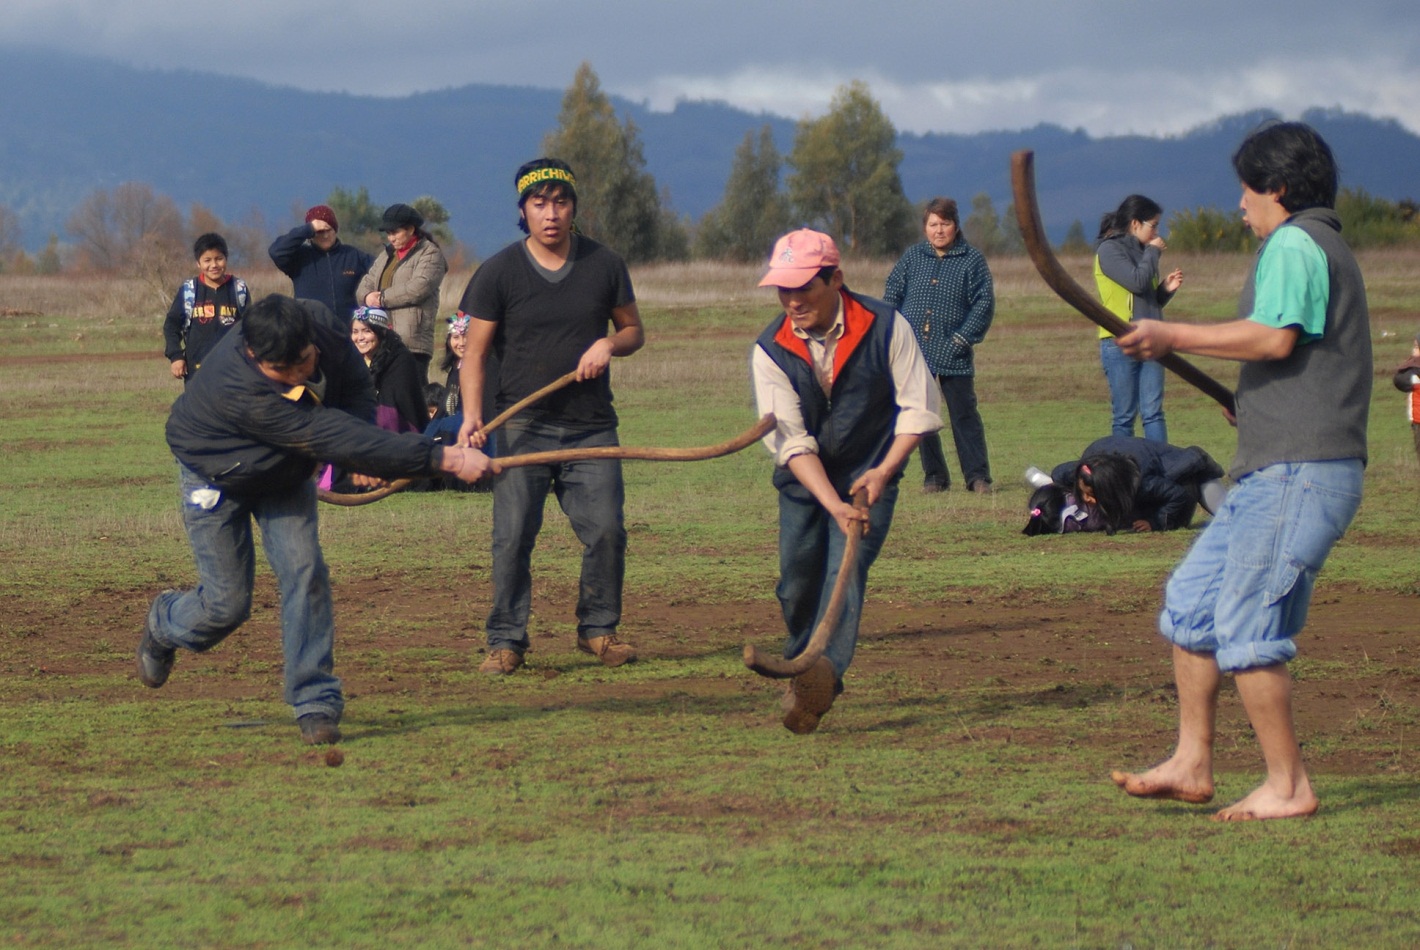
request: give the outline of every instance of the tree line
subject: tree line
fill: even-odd
[[[805,225],[831,233],[846,251],[865,256],[895,256],[920,238],[920,207],[906,198],[898,171],[904,154],[896,147],[897,132],[864,83],[856,80],[837,89],[824,116],[799,121],[789,155],[780,155],[769,125],[748,132],[737,148],[722,200],[696,223],[674,212],[646,166],[639,130],[630,118],[620,119],[590,64],[583,62],[563,96],[556,128],[543,139],[543,153],[567,160],[578,173],[578,228],[614,248],[632,263],[696,258],[750,262],[764,259],[778,234]],[[271,235],[259,211],[253,210],[244,221],[224,223],[208,209],[195,203],[184,216],[174,201],[140,182],[92,192],[66,221],[72,245],[63,248],[56,234],[33,260],[22,250],[16,215],[0,205],[0,271],[47,274],[73,267],[109,273],[131,273],[165,287],[173,267],[187,268],[191,238],[209,229],[223,232],[238,262],[259,262]],[[1345,233],[1354,248],[1420,243],[1420,220],[1414,200],[1391,202],[1354,189],[1343,189],[1337,203]],[[1239,212],[1197,207],[1172,213],[1164,225],[1172,248],[1215,253],[1250,250],[1256,245]],[[1012,204],[998,215],[988,194],[973,196],[962,233],[987,256],[1017,255],[1024,251]],[[382,240],[377,230],[383,208],[373,204],[366,188],[351,190],[335,187],[326,201],[340,219],[342,239],[374,251]],[[449,213],[435,197],[426,195],[412,201],[452,261],[465,257],[449,226]],[[1090,253],[1093,244],[1079,220],[1072,223],[1059,249],[1063,253]]]

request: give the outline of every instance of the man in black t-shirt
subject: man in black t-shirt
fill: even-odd
[[[515,176],[522,230],[529,235],[488,258],[469,281],[459,311],[470,318],[460,384],[465,414],[458,445],[484,446],[482,399],[485,386],[493,388],[499,412],[575,369],[578,381],[524,410],[502,428],[500,455],[619,444],[608,371],[611,358],[631,355],[644,344],[644,334],[627,266],[616,252],[572,231],[577,199],[572,169],[559,159],[543,158],[522,165]],[[625,564],[624,487],[619,460],[597,459],[570,463],[513,468],[496,477],[494,492],[493,543],[493,599],[486,627],[488,654],[479,671],[496,675],[510,674],[524,663],[531,596],[530,560],[549,490],[554,491],[584,548],[578,605],[578,647],[613,668],[636,658],[635,649],[617,639]],[[485,360],[490,351],[498,357],[498,377],[485,379]]]

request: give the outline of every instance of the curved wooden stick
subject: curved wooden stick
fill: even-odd
[[[861,531],[853,531],[848,534],[834,587],[824,613],[803,650],[795,657],[787,660],[780,656],[762,651],[753,644],[746,643],[743,650],[743,661],[748,668],[762,676],[778,679],[794,677],[808,671],[822,655],[841,615],[851,575],[854,571],[861,539],[869,527],[864,523]],[[868,509],[865,489],[860,489],[853,497],[854,507],[865,513]]]
[[[751,428],[731,439],[715,445],[692,448],[667,448],[608,446],[562,449],[496,458],[492,459],[493,473],[497,474],[508,469],[533,465],[552,464],[592,459],[623,459],[661,461],[696,461],[716,458],[738,452],[758,441],[775,428],[776,420],[772,413],[764,416]]]
[[[1044,230],[1036,196],[1033,150],[1022,150],[1014,153],[1011,159],[1011,174],[1017,220],[1029,255],[1045,282],[1065,301],[1097,325],[1118,336],[1128,333],[1131,326],[1106,308],[1067,273],[1051,249]],[[1231,414],[1235,411],[1233,392],[1224,385],[1175,354],[1170,354],[1156,361],[1216,401]]]
[[[369,492],[353,494],[336,493],[321,489],[317,491],[317,500],[343,507],[353,507],[366,505],[378,501],[407,487],[414,482],[416,478],[402,478],[392,481],[387,485]],[[572,371],[517,402],[498,415],[481,429],[485,434],[494,431],[525,408],[576,381],[576,371]]]

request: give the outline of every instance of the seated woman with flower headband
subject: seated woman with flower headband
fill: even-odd
[[[1030,501],[1030,519],[1023,533],[1029,535],[1099,530],[1111,534],[1126,527],[1136,531],[1171,530],[1188,526],[1199,504],[1210,514],[1216,511],[1226,493],[1221,466],[1199,447],[1182,448],[1136,437],[1109,436],[1089,444],[1079,460],[1058,464],[1049,476],[1034,467],[1027,470],[1027,481],[1035,490]]]

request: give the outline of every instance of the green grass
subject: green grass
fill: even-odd
[[[1396,687],[1358,700],[1354,716],[1307,734],[1307,755],[1365,764],[1313,774],[1324,808],[1316,819],[1231,828],[1206,821],[1207,809],[1125,800],[1108,785],[1109,768],[1158,754],[1177,716],[1162,647],[1103,682],[1074,659],[1039,660],[1032,684],[962,671],[950,638],[939,638],[927,663],[855,666],[848,696],[815,737],[793,737],[776,725],[777,688],[743,671],[738,616],[774,619],[776,516],[763,449],[693,466],[628,463],[629,612],[675,607],[674,658],[652,656],[613,673],[567,650],[578,550],[564,519],[552,509],[535,557],[535,582],[558,606],[535,617],[536,670],[500,681],[475,674],[489,573],[487,495],[400,495],[365,509],[322,509],[322,536],[343,612],[337,663],[351,688],[340,769],[300,745],[283,704],[269,572],[260,562],[257,616],[207,657],[182,656],[168,690],[146,692],[131,677],[131,650],[151,594],[192,580],[161,426],[176,389],[157,350],[162,309],[119,287],[110,305],[74,312],[64,284],[0,281],[5,304],[30,315],[0,318],[0,565],[0,942],[18,946],[391,946],[758,947],[762,946],[1405,947],[1420,944],[1420,820],[1414,654],[1297,660],[1298,682],[1345,693],[1379,676]],[[1145,617],[1194,533],[1025,539],[1022,469],[1070,458],[1108,424],[1093,332],[1015,261],[995,262],[1002,309],[979,358],[981,399],[999,494],[920,496],[914,460],[889,541],[869,588],[874,604],[1027,603]],[[695,446],[723,440],[755,421],[747,380],[747,348],[774,311],[752,268],[655,268],[635,274],[650,342],[613,370],[625,444]],[[1363,255],[1374,315],[1377,374],[1365,503],[1321,583],[1415,596],[1416,460],[1388,370],[1407,356],[1420,294],[1414,253]],[[1246,260],[1185,257],[1189,281],[1171,309],[1176,318],[1228,318]],[[1230,459],[1233,433],[1207,400],[1170,379],[1167,406],[1173,439]],[[1260,765],[1234,695],[1224,693],[1219,800],[1232,801],[1255,784]],[[850,264],[850,285],[878,289],[888,262]],[[903,642],[881,636],[861,643],[860,659],[902,655]],[[82,363],[21,362],[78,352]],[[1232,366],[1196,361],[1228,381]]]

